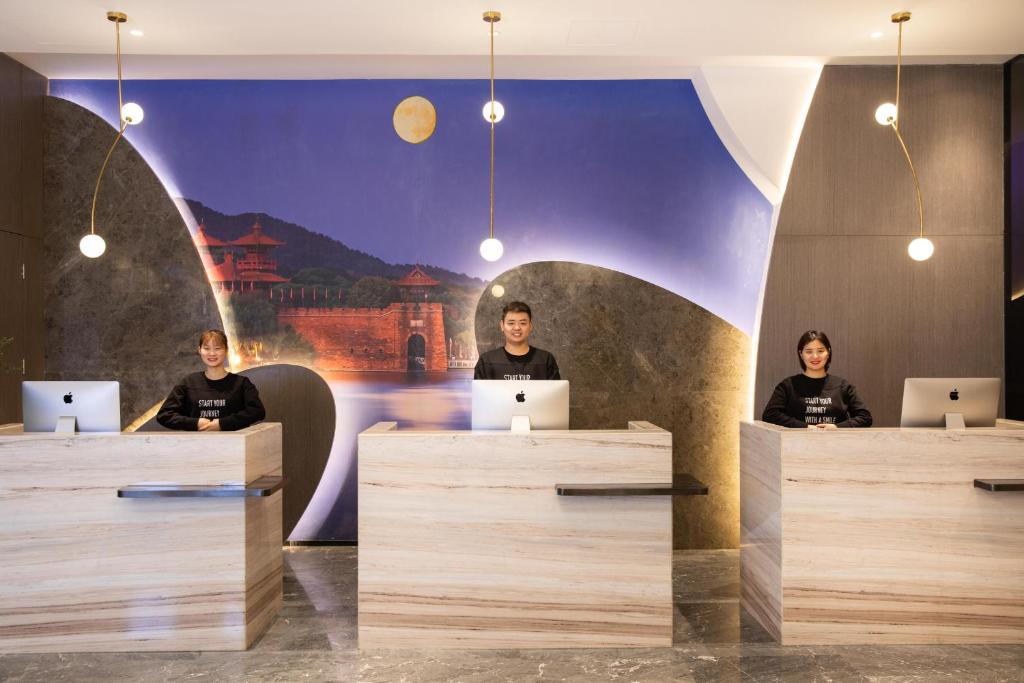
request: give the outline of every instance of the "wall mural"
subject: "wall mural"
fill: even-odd
[[[388,81],[131,81],[125,91],[147,111],[144,123],[127,134],[178,203],[232,331],[234,368],[286,362],[311,367],[329,382],[336,404],[337,423],[331,457],[319,487],[291,540],[353,540],[356,534],[354,489],[356,433],[382,419],[420,428],[468,428],[469,384],[477,354],[473,317],[488,282],[509,268],[537,261],[574,261],[613,269],[650,282],[700,305],[748,335],[752,331],[770,236],[771,206],[740,170],[716,136],[689,81],[499,81],[498,94],[507,114],[498,127],[496,155],[496,235],[505,243],[505,258],[494,264],[483,261],[476,250],[487,233],[488,127],[480,112],[488,90],[485,81],[452,80]],[[115,122],[116,85],[106,81],[51,81],[51,92]]]

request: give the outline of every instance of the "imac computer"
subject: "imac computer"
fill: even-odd
[[[22,385],[24,432],[57,432],[64,433],[85,432],[121,432],[120,416],[119,381],[24,381]]]
[[[472,380],[472,430],[508,430],[526,433],[532,429],[569,429],[569,382],[565,380]]]
[[[1000,393],[1000,378],[905,378],[900,427],[945,427],[949,429],[963,429],[967,427],[993,427],[997,416]]]

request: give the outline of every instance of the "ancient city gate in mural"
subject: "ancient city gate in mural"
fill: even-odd
[[[391,303],[387,308],[283,308],[278,311],[278,324],[291,326],[297,333],[312,344],[316,353],[314,364],[318,369],[328,371],[446,371],[448,367],[442,307],[439,303],[406,303]]]

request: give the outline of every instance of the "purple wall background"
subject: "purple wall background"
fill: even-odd
[[[769,241],[772,207],[740,170],[716,135],[689,80],[584,81],[498,81],[497,94],[507,113],[496,134],[496,234],[506,245],[506,256],[496,264],[485,263],[476,251],[487,230],[488,127],[480,112],[488,90],[484,80],[344,81],[127,81],[125,99],[143,105],[146,120],[126,133],[172,191],[228,214],[258,210],[302,225],[392,262],[426,263],[488,279],[513,266],[537,260],[569,260],[617,269],[661,286],[699,304],[751,334]],[[402,142],[393,131],[391,117],[396,103],[414,93],[431,99],[439,113],[435,136],[419,146]],[[112,122],[116,122],[116,89],[111,81],[53,81],[50,94],[77,102]]]

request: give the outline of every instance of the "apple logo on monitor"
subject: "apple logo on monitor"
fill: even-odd
[[[63,400],[65,404],[71,404],[73,401],[72,394],[73,393],[69,392],[67,394],[63,396]]]
[[[953,401],[957,401],[959,398],[958,388],[954,388],[949,394],[949,398]]]
[[[515,397],[518,403],[524,403],[526,399],[525,398],[525,392],[523,391],[518,392]]]

